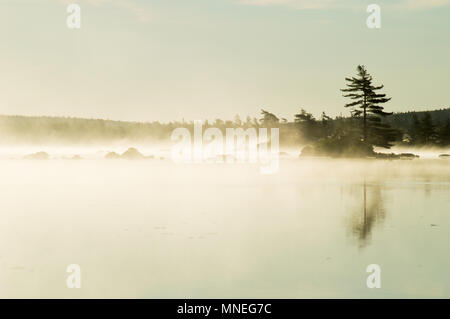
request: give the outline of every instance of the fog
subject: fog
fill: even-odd
[[[365,298],[408,297],[450,297],[450,259],[447,246],[450,235],[450,167],[447,159],[381,160],[354,160],[315,158],[299,158],[293,149],[281,158],[278,173],[262,176],[256,164],[173,164],[169,158],[130,161],[102,159],[104,152],[121,151],[133,146],[146,155],[168,155],[170,150],[167,146],[152,148],[141,145],[109,145],[105,147],[27,148],[3,149],[0,164],[0,211],[3,219],[0,227],[0,297],[114,298],[118,297],[175,298],[269,298],[360,297]],[[372,263],[380,264],[383,272],[383,289],[367,290],[365,268]],[[71,264],[81,265],[82,289],[66,289],[66,267]],[[52,156],[48,161],[24,160],[22,156],[36,151],[46,151]],[[78,153],[85,160],[71,161],[62,159]]]
[[[80,144],[58,143],[26,144],[22,143],[18,144],[0,144],[0,159],[23,159],[25,156],[39,152],[46,152],[50,159],[67,159],[77,155],[81,156],[84,159],[103,159],[107,153],[114,152],[121,154],[131,147],[135,148],[140,151],[143,155],[158,158],[171,159],[171,149],[174,143],[167,141],[154,142],[150,143],[143,141],[134,141],[124,140],[122,141],[115,141],[108,143],[102,143],[94,142],[90,144]],[[395,146],[390,149],[376,148],[375,151],[382,153],[410,153],[418,155],[422,159],[436,159],[443,154],[450,154],[450,148],[446,147],[403,147]],[[292,158],[298,158],[301,153],[301,149],[308,144],[305,144],[298,147],[281,147],[280,151],[281,157]]]

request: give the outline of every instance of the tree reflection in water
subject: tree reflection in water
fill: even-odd
[[[376,183],[370,184],[364,180],[362,188],[358,187],[357,189],[353,187],[351,191],[354,199],[353,203],[358,203],[351,208],[351,214],[348,225],[348,229],[351,234],[358,242],[360,248],[363,248],[370,244],[372,237],[372,231],[376,225],[381,225],[384,221],[386,215],[383,203],[382,193],[380,184]]]

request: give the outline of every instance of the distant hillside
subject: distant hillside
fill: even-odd
[[[425,113],[429,113],[431,115],[433,122],[439,126],[444,125],[449,118],[450,120],[450,108],[443,109],[428,111],[422,111],[414,112],[416,111],[409,112],[395,113],[387,118],[386,121],[392,125],[400,129],[406,130],[410,128],[413,122],[413,118],[414,114],[420,119],[424,118]]]
[[[61,117],[39,117],[17,116],[8,116],[0,115],[0,142],[25,142],[30,143],[53,142],[73,142],[77,143],[96,142],[119,140],[158,140],[167,138],[167,132],[178,126],[175,124],[146,123],[118,121],[95,119],[69,118]]]

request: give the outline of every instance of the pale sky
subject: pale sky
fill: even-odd
[[[386,106],[389,111],[423,110],[450,106],[450,0],[392,0],[388,1],[336,0],[80,0],[76,1],[54,0],[0,0],[0,114],[68,116],[140,121],[193,119],[232,119],[235,114],[259,116],[259,109],[264,108],[290,120],[301,106],[318,116],[323,110],[332,116],[350,113],[343,106],[346,102],[339,90],[345,86],[344,77],[354,75],[357,64],[364,64],[375,79],[375,84],[385,84],[385,92],[393,99]],[[66,4],[74,2],[81,6],[81,30],[72,30],[66,27]],[[370,29],[366,27],[367,5],[373,3],[381,5],[382,29]]]

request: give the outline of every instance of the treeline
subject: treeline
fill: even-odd
[[[358,65],[356,76],[345,78],[346,86],[342,91],[344,97],[348,99],[344,107],[350,109],[351,116],[331,118],[323,112],[319,120],[304,109],[300,109],[291,122],[268,111],[262,109],[260,119],[247,117],[244,121],[237,114],[232,121],[217,119],[211,123],[205,120],[204,129],[211,127],[220,128],[224,134],[227,128],[279,128],[280,145],[293,147],[308,143],[312,144],[307,152],[311,155],[354,156],[375,156],[374,147],[389,148],[396,144],[405,144],[417,146],[450,146],[450,108],[429,112],[414,112],[393,114],[384,110],[384,104],[392,100],[381,92],[383,85],[373,85],[373,78],[364,65]],[[0,142],[45,143],[53,142],[74,143],[102,143],[122,140],[148,142],[169,140],[175,128],[185,127],[193,131],[194,123],[186,121],[165,123],[156,122],[146,123],[51,117],[0,116]]]
[[[392,115],[392,117],[387,119],[387,122],[394,126],[399,128],[403,133],[401,143],[413,145],[427,145],[450,146],[450,108],[428,112],[416,112],[400,113]]]
[[[437,110],[416,112],[398,113],[387,116],[380,121],[380,125],[385,124],[389,131],[389,143],[373,143],[374,145],[388,148],[394,144],[398,145],[423,146],[450,146],[450,108]],[[296,140],[300,143],[311,143],[323,139],[334,137],[354,136],[356,139],[361,133],[363,124],[360,117],[347,117],[339,116],[334,118],[328,117],[324,111],[319,118],[316,118],[310,113],[303,109],[300,109],[299,113],[295,115],[295,119],[294,123],[285,123],[280,122],[279,126],[287,125],[291,129],[298,130],[298,137]],[[273,119],[269,122],[273,123]]]
[[[39,143],[57,142],[70,143],[107,142],[122,140],[151,141],[167,139],[171,131],[181,124],[174,122],[175,123],[162,124],[158,122],[146,123],[105,120],[99,119],[88,119],[65,117],[39,117],[17,116],[6,116],[4,115],[0,117],[0,142]]]
[[[121,141],[162,142],[169,140],[174,129],[183,127],[193,131],[194,121],[174,121],[167,123],[161,123],[157,121],[144,123],[94,119],[88,119],[65,117],[46,117],[12,116],[0,115],[0,143],[83,143],[100,143]],[[248,117],[243,120],[237,115],[231,120],[217,119],[213,121],[203,120],[204,129],[211,127],[219,128],[224,133],[227,128],[249,128],[272,127],[276,126],[280,128],[280,138],[282,143],[294,145],[302,141],[300,132],[294,123],[289,123],[286,119],[279,120],[273,115],[273,121],[268,121],[267,117],[270,113],[260,119]]]
[[[344,107],[350,109],[350,116],[346,117],[340,116],[332,118],[323,112],[318,119],[304,109],[300,109],[291,122],[268,111],[262,109],[260,119],[248,117],[243,121],[237,114],[233,120],[203,121],[204,129],[211,127],[220,128],[224,134],[227,128],[279,128],[280,145],[295,147],[309,143],[312,144],[309,151],[311,155],[358,156],[374,156],[374,147],[389,148],[397,143],[414,146],[441,146],[445,147],[450,145],[450,108],[425,112],[392,113],[384,111],[384,104],[392,100],[381,92],[383,85],[373,85],[373,78],[363,65],[357,65],[357,75],[345,78],[346,86],[342,91],[344,97],[348,99]],[[165,123],[155,122],[147,123],[114,121],[110,120],[48,117],[0,116],[0,142],[39,143],[59,142],[66,143],[98,143],[113,142],[122,140],[148,142],[169,140],[174,129],[182,127],[192,130],[195,123],[186,121]]]
[[[172,132],[175,128],[182,127],[193,129],[193,121],[176,121],[168,123],[152,122],[146,123],[91,119],[52,117],[4,116],[0,117],[0,142],[43,143],[50,142],[73,143],[108,142],[124,140],[150,142],[169,140]],[[227,120],[217,119],[213,121],[204,121],[204,128],[213,127],[219,128],[225,133],[225,128],[243,128],[278,127],[280,131],[280,145],[294,147],[310,143],[332,136],[343,136],[356,135],[361,124],[358,118],[338,116],[333,118],[323,112],[318,119],[304,109],[300,109],[298,113],[294,115],[294,122],[262,109],[260,118],[247,117],[242,120],[237,114],[233,120]],[[450,146],[450,108],[424,112],[396,113],[386,117],[385,122],[397,130],[394,143],[399,144],[420,146],[424,145],[443,146]]]

